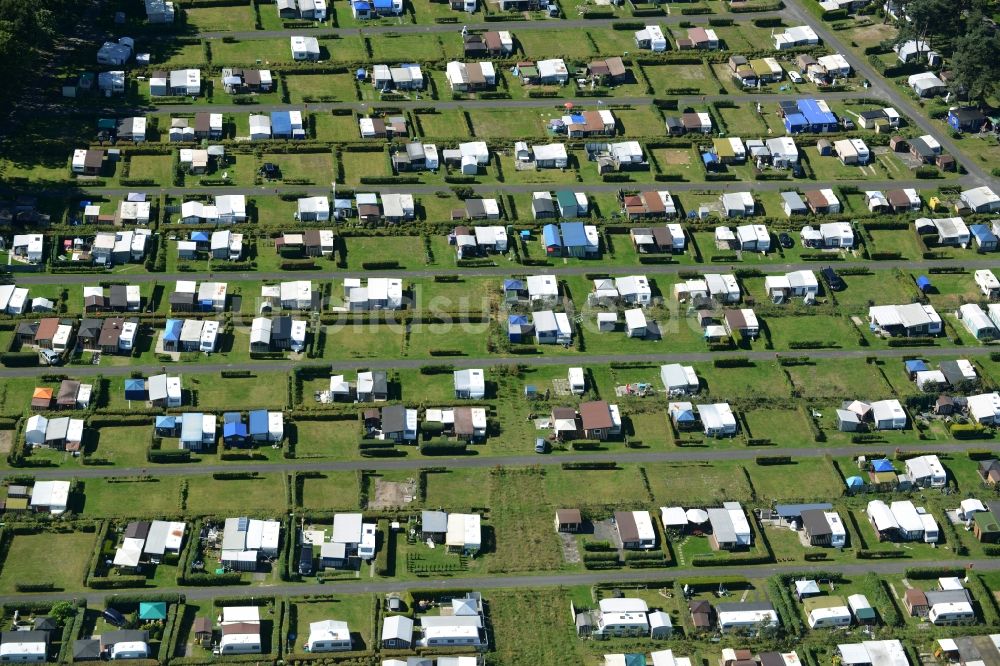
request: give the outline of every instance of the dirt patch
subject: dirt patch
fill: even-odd
[[[394,482],[377,479],[375,480],[373,497],[368,501],[368,507],[373,510],[400,507],[407,505],[414,500],[416,493],[416,479],[410,479],[404,482]]]
[[[7,454],[12,450],[13,440],[15,431],[11,430],[0,431],[0,454]]]
[[[678,150],[668,149],[663,151],[662,155],[662,159],[666,164],[675,165],[685,165],[690,164],[691,158],[691,150]]]
[[[564,561],[569,564],[576,564],[582,561],[581,555],[575,537],[571,534],[559,532]]]
[[[879,23],[875,23],[871,25],[853,28],[849,33],[852,40],[862,47],[877,45],[882,41],[892,36],[893,29],[890,26]]]

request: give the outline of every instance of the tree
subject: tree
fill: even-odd
[[[900,11],[901,21],[899,25],[898,43],[913,40],[927,43],[935,48],[941,48],[941,42],[950,42],[963,32],[963,27],[960,9],[953,0],[909,0],[901,4]]]
[[[75,616],[77,609],[75,605],[68,601],[60,601],[53,604],[48,614],[59,626],[64,626],[67,620]]]
[[[991,31],[981,14],[973,14],[968,17],[968,29],[958,38],[952,61],[952,69],[954,77],[951,83],[952,89],[956,94],[966,94],[970,101],[980,102],[1000,92],[1000,39],[995,32]]]

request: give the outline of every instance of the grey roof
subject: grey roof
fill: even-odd
[[[0,643],[4,644],[9,643],[48,643],[49,635],[48,631],[35,630],[30,631],[5,631],[0,634]]]
[[[447,533],[447,513],[440,511],[425,511],[421,512],[421,524],[423,532],[434,533]]]
[[[722,508],[709,508],[707,511],[709,519],[716,541],[721,543],[736,542],[735,526],[733,524],[728,511]]]
[[[792,504],[777,504],[774,508],[775,512],[782,518],[796,518],[800,516],[803,511],[812,510],[826,510],[828,511],[832,509],[832,504],[827,502],[820,503]]]
[[[96,639],[80,639],[73,642],[73,657],[74,661],[85,660],[96,660],[100,658],[101,650],[100,641]]]
[[[932,606],[937,604],[948,603],[959,603],[972,601],[967,589],[960,589],[958,590],[932,590],[925,593],[928,605]]]
[[[715,606],[716,613],[733,612],[758,611],[773,611],[774,609],[771,603],[766,601],[762,602],[734,602],[720,603]]]
[[[807,509],[801,513],[801,518],[805,529],[812,537],[819,536],[832,535],[832,530],[824,514],[824,509]]]
[[[393,405],[382,408],[381,414],[382,420],[382,432],[403,432],[405,425],[405,414],[406,410],[403,405]]]

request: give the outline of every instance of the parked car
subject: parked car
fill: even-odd
[[[113,608],[106,608],[102,613],[103,618],[110,624],[116,627],[124,627],[127,623],[125,616],[120,612]]]
[[[281,170],[276,164],[268,162],[262,165],[259,170],[259,174],[263,177],[269,180],[281,179]]]
[[[60,354],[52,350],[46,349],[40,349],[39,353],[46,365],[51,366],[58,366],[62,364],[62,358]]]
[[[788,75],[790,80],[794,83],[799,84],[803,83],[804,81],[803,77],[797,72],[793,71],[789,71]]]
[[[843,279],[829,266],[821,270],[821,275],[832,291],[841,291],[847,287]]]
[[[778,235],[778,240],[781,247],[785,249],[789,249],[794,246],[794,242],[792,238],[788,233],[783,232]]]

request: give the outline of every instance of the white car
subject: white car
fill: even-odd
[[[804,81],[803,77],[797,72],[793,71],[789,71],[788,75],[790,80],[794,83],[799,84],[803,83]]]

